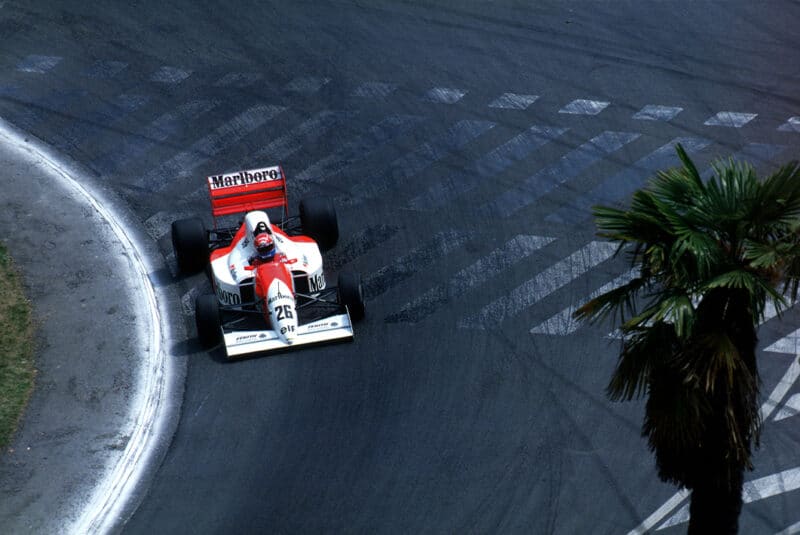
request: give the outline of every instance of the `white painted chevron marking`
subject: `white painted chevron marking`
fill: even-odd
[[[143,154],[176,133],[182,125],[190,122],[199,116],[215,108],[220,102],[204,100],[194,100],[180,105],[175,109],[160,116],[150,123],[146,127],[132,135],[128,136],[122,143],[109,152],[100,157],[97,161],[102,168],[117,169],[124,167],[127,163],[138,158]]]
[[[160,191],[177,179],[191,176],[194,170],[205,163],[224,150],[237,143],[247,135],[265,124],[275,116],[287,108],[264,104],[260,104],[250,108],[194,143],[189,150],[180,153],[145,175],[138,185],[150,184],[154,191]]]
[[[461,249],[470,238],[471,234],[460,231],[453,230],[435,234],[428,242],[410,251],[406,254],[396,259],[390,264],[382,267],[363,279],[363,289],[365,298],[369,300],[387,291],[404,280],[425,269],[429,269],[431,264],[457,250]]]
[[[614,243],[593,241],[511,291],[509,295],[501,297],[483,308],[479,313],[463,319],[457,325],[462,328],[471,328],[482,329],[500,324],[505,320],[516,315],[557,290],[573,281],[591,269],[612,256],[617,248]]]
[[[559,113],[567,114],[590,115],[597,115],[607,107],[610,103],[608,102],[582,99],[578,99],[571,102],[561,109]]]
[[[783,530],[774,535],[795,535],[800,533],[800,522],[796,522]]]
[[[781,353],[789,353],[795,356],[784,375],[774,388],[769,397],[761,406],[760,413],[762,420],[766,421],[777,408],[800,377],[800,358],[798,358],[798,342],[800,338],[800,329],[764,350],[769,351],[776,346],[781,346]],[[641,535],[657,524],[684,501],[689,495],[689,491],[683,490],[677,493],[627,535]],[[800,488],[800,467],[766,478],[762,478],[765,488],[780,489],[773,493],[777,494]],[[791,345],[783,343],[787,338],[792,340]],[[792,485],[785,485],[785,480],[789,481]],[[790,476],[784,479],[784,475]],[[742,498],[746,498],[745,492]]]
[[[422,117],[406,115],[394,115],[383,119],[377,124],[372,126],[361,136],[354,140],[343,143],[337,151],[313,163],[298,173],[293,178],[293,187],[297,186],[297,182],[305,182],[311,180],[322,181],[346,168],[352,162],[364,157],[422,121]]]
[[[439,208],[449,202],[484,183],[492,177],[528,157],[532,152],[564,134],[568,129],[549,126],[532,126],[473,162],[461,171],[456,172],[445,179],[433,185],[425,192],[412,199],[409,204],[412,209],[421,210],[429,210]]]
[[[778,130],[783,131],[800,132],[800,117],[796,116],[788,119],[788,121],[779,127]]]
[[[750,503],[795,490],[800,488],[800,468],[794,468],[744,483],[742,496],[744,504]],[[656,530],[660,530],[687,522],[689,519],[689,504],[686,504]]]
[[[542,334],[562,336],[570,334],[576,331],[583,324],[573,318],[573,314],[582,303],[571,305],[540,324],[532,328],[529,332],[532,334]],[[590,294],[587,300],[591,300],[602,294],[629,282],[638,274],[638,270],[632,269],[616,278],[612,281],[604,285]]]
[[[29,55],[20,62],[17,66],[18,71],[30,73],[43,74],[55,67],[63,58],[56,56]]]
[[[453,104],[459,101],[467,93],[459,89],[451,88],[437,87],[428,91],[425,96],[426,100],[439,103],[449,104]]]
[[[556,238],[526,235],[518,235],[500,248],[496,249],[476,262],[453,275],[445,284],[434,287],[417,298],[403,306],[399,312],[388,317],[388,321],[404,321],[417,322],[434,311],[440,305],[452,298],[456,298],[470,289],[483,283],[529,256],[534,252],[552,242]]]
[[[578,222],[591,217],[591,206],[598,204],[614,204],[621,198],[631,194],[645,184],[648,177],[654,172],[677,163],[678,159],[674,148],[676,144],[681,143],[688,154],[693,155],[709,145],[710,141],[700,138],[680,137],[674,139],[638,161],[617,174],[607,178],[590,190],[575,196],[564,203],[559,209],[545,217],[545,220],[552,223]]]
[[[259,73],[247,72],[230,72],[214,83],[214,86],[219,87],[246,87],[251,85],[263,78],[263,75]]]
[[[384,194],[392,187],[419,173],[439,160],[460,149],[495,126],[494,122],[474,120],[460,120],[439,136],[422,144],[412,151],[391,162],[382,178],[372,177],[359,183],[350,189],[350,193],[337,197],[336,202],[345,205],[355,205],[369,198]]]
[[[523,110],[526,109],[538,99],[539,95],[532,95],[509,93],[505,93],[490,103],[489,107],[494,108]]]
[[[633,115],[633,118],[639,120],[666,121],[670,121],[684,109],[680,107],[676,107],[657,105],[645,105],[640,111]]]
[[[275,139],[255,154],[255,161],[263,158],[275,163],[281,163],[297,151],[305,144],[314,142],[343,120],[353,116],[354,112],[324,110],[316,114],[279,138]]]
[[[800,414],[800,394],[795,394],[788,399],[784,405],[778,412],[774,417],[774,421],[779,421]]]
[[[162,66],[150,76],[150,81],[169,84],[176,84],[181,82],[187,78],[192,74],[191,70],[182,69],[178,67],[168,66]]]
[[[736,128],[740,128],[755,118],[758,114],[748,113],[742,113],[736,112],[722,111],[705,121],[703,125],[712,126],[719,126]]]
[[[556,162],[538,171],[524,180],[521,184],[499,195],[492,201],[481,207],[482,215],[488,216],[495,215],[505,218],[509,218],[520,210],[532,204],[538,199],[555,189],[568,180],[577,176],[593,164],[639,138],[641,134],[625,132],[605,131],[563,156]]]

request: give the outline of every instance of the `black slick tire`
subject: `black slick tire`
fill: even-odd
[[[337,243],[339,235],[338,222],[337,215],[332,200],[326,197],[312,197],[301,200],[299,207],[300,216],[303,233],[307,235],[316,241],[322,251],[330,250]]]
[[[352,321],[358,321],[364,318],[365,314],[365,305],[363,297],[363,292],[360,274],[349,272],[341,272],[338,277],[338,293],[339,303],[347,307],[349,311]]]
[[[203,270],[209,261],[208,236],[202,220],[198,218],[189,218],[172,222],[171,231],[173,248],[180,272],[184,274],[192,274]]]
[[[220,342],[222,337],[221,326],[221,319],[217,297],[213,294],[204,294],[196,296],[195,305],[195,319],[198,339],[203,347],[208,349],[214,347]]]

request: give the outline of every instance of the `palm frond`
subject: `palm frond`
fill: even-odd
[[[591,299],[574,311],[573,317],[579,320],[586,320],[593,323],[604,319],[610,315],[618,315],[623,323],[625,318],[635,310],[635,302],[639,292],[648,283],[647,279],[640,277],[635,277],[628,282],[620,286]]]
[[[629,400],[640,397],[646,392],[647,386],[651,381],[653,372],[661,366],[665,360],[670,359],[678,342],[673,327],[660,321],[647,328],[630,333],[624,344],[616,367],[607,388],[607,394],[611,400]]]

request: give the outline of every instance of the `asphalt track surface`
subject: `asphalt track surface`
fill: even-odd
[[[363,273],[368,296],[368,318],[356,327],[356,342],[226,364],[219,350],[206,354],[190,336],[169,349],[188,363],[181,417],[170,444],[117,528],[124,533],[315,532],[431,532],[626,533],[648,522],[665,534],[682,532],[680,498],[664,510],[676,491],[655,477],[652,458],[639,435],[641,404],[609,404],[602,392],[616,357],[605,326],[576,327],[563,320],[565,312],[628,270],[594,239],[588,206],[622,200],[655,169],[671,164],[671,144],[681,139],[704,169],[720,155],[748,159],[764,172],[797,155],[800,142],[797,2],[616,2],[516,3],[304,2],[150,3],[89,8],[44,2],[0,6],[0,116],[78,162],[136,214],[171,267],[168,225],[175,218],[208,213],[202,177],[214,173],[282,162],[295,200],[308,193],[330,194],[338,201],[342,240],[325,258],[332,272],[343,267]],[[800,471],[797,385],[791,380],[765,411],[768,418],[741,519],[742,533],[797,532]],[[760,332],[765,399],[797,365],[795,310],[766,322]],[[174,275],[161,282],[186,298],[173,317],[192,333],[191,297],[209,288],[201,277],[179,278]]]

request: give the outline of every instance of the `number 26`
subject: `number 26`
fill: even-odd
[[[275,307],[276,319],[279,321],[285,319],[292,319],[293,315],[292,310],[290,305],[280,305]]]

